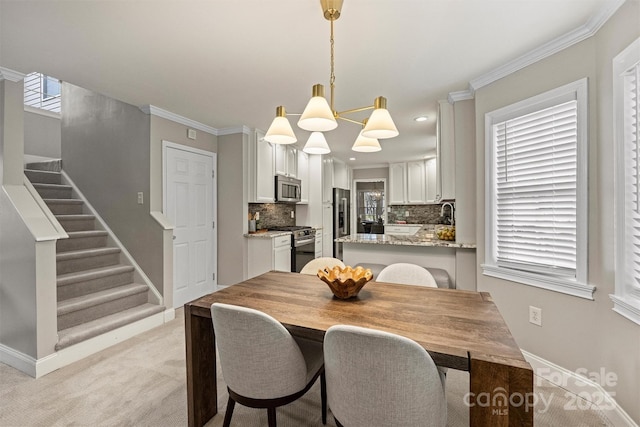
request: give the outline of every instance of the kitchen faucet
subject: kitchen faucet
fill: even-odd
[[[452,225],[453,226],[455,222],[454,215],[455,209],[453,203],[447,202],[446,202],[442,204],[440,216],[443,217],[444,215],[444,208],[448,205],[450,208],[450,213],[451,215],[449,221],[450,225]]]

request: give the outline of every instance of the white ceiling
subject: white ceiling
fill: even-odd
[[[0,1],[0,66],[25,73],[39,71],[138,106],[149,104],[218,129],[246,125],[267,130],[278,105],[284,105],[289,112],[301,112],[310,96],[312,84],[323,83],[329,96],[329,22],[323,18],[319,0],[291,0],[53,1]],[[375,97],[384,96],[401,135],[381,142],[382,152],[365,154],[349,150],[361,127],[341,120],[337,129],[325,135],[335,155],[357,167],[420,158],[435,149],[436,100],[446,99],[449,92],[467,90],[469,82],[583,25],[620,2],[616,0],[345,0],[341,17],[335,24],[336,110],[344,110],[372,104]],[[290,117],[302,148],[309,134],[295,127],[297,117]],[[428,114],[429,121],[418,123],[412,118]]]

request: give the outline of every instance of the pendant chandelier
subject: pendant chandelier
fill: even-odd
[[[286,115],[299,115],[298,128],[312,132],[303,151],[313,154],[326,154],[331,151],[322,132],[331,131],[338,126],[337,119],[359,124],[363,127],[352,147],[352,151],[365,152],[373,152],[382,150],[377,139],[395,138],[399,133],[387,109],[387,99],[381,96],[375,98],[373,105],[341,111],[336,111],[334,107],[335,82],[334,57],[334,23],[340,16],[343,0],[320,0],[325,18],[330,21],[330,104],[324,96],[324,86],[320,84],[313,85],[312,96],[302,114],[287,113],[284,106],[277,106],[276,115],[265,136],[266,141],[276,144],[292,144],[298,141]],[[359,121],[345,117],[344,115],[374,109],[369,118]]]

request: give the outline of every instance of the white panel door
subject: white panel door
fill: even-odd
[[[192,300],[212,292],[216,289],[214,275],[216,269],[214,219],[214,162],[213,153],[206,155],[166,146],[165,155],[165,215],[174,223],[174,284],[173,307],[179,307]]]

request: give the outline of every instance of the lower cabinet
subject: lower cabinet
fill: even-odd
[[[323,256],[323,240],[322,229],[320,229],[316,231],[315,250],[315,258],[318,258]]]
[[[253,237],[248,239],[248,279],[272,270],[291,272],[291,234],[274,237]]]

